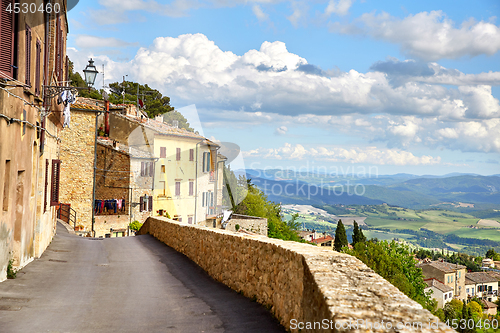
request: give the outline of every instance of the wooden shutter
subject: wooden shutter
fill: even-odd
[[[179,161],[181,160],[181,148],[176,148],[176,160]]]
[[[194,161],[194,149],[190,149],[190,159],[188,160],[193,161]]]
[[[180,187],[181,183],[180,182],[176,182],[175,185],[175,194],[176,196],[180,196]]]
[[[37,39],[36,46],[36,60],[35,79],[35,93],[38,97],[40,95],[41,75],[41,42]]]
[[[145,163],[147,162],[141,162],[141,171],[140,175],[142,176],[145,176]]]
[[[154,176],[154,162],[149,162],[149,176],[152,177]]]
[[[141,196],[140,199],[140,210],[141,212],[144,211],[144,197]]]
[[[61,161],[59,160],[52,160],[52,165],[51,186],[51,206],[55,206],[59,204],[59,195],[60,169]]]
[[[31,29],[27,24],[25,28],[26,29],[25,34],[25,49],[26,61],[25,68],[26,66],[25,81],[26,85],[31,86],[31,48],[32,36]]]
[[[207,153],[203,153],[203,159],[202,168],[202,172],[205,172],[206,154]]]
[[[150,196],[148,198],[148,211],[152,211],[153,205],[153,198],[154,197]]]
[[[12,77],[14,73],[13,63],[14,61],[14,16],[13,12],[8,12],[7,9],[10,3],[12,9],[13,0],[0,0],[0,68],[0,72],[9,76]]]
[[[160,147],[160,158],[166,158],[166,147]]]
[[[62,81],[61,70],[62,72],[62,65],[61,67],[62,61],[62,31],[60,15],[58,13],[56,20],[56,66],[55,73],[58,81]]]
[[[205,153],[207,154],[206,162],[206,166],[205,169],[207,173],[208,171],[209,173],[210,169],[211,153],[209,152]]]
[[[190,196],[194,195],[194,182],[190,181],[189,184],[189,194]]]
[[[44,200],[44,212],[47,211],[47,204],[48,190],[48,186],[49,168],[49,161],[50,160],[46,159],[45,170],[45,181]]]

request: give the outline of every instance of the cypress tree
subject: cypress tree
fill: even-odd
[[[362,242],[366,242],[366,238],[363,233],[361,228],[358,225],[356,221],[354,221],[354,225],[352,237],[352,243],[353,247],[356,243]]]
[[[335,233],[335,237],[334,244],[335,250],[340,251],[341,251],[342,247],[347,246],[348,244],[345,228],[341,220],[339,220],[337,226]]]

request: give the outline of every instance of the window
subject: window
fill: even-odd
[[[458,274],[458,278],[461,278],[461,271],[459,271]]]
[[[447,276],[447,283],[450,283],[450,276]]]
[[[36,45],[36,52],[35,56],[36,60],[35,65],[35,93],[38,97],[40,95],[41,75],[41,44],[40,40],[37,40]]]
[[[60,84],[64,79],[63,74],[63,65],[64,59],[63,54],[65,49],[64,45],[63,34],[63,29],[61,21],[61,17],[59,13],[56,20],[56,53],[57,51],[56,60],[56,73],[55,73]]]
[[[27,126],[26,122],[23,122],[22,128],[23,130],[22,135],[24,136],[26,133],[26,126]],[[22,119],[23,121],[27,121],[27,115],[26,110],[23,109],[23,115]]]
[[[194,194],[194,181],[189,181],[189,196],[193,196]]]
[[[194,161],[194,149],[190,149],[189,160],[190,161]]]
[[[141,162],[141,173],[140,175],[144,177],[148,176],[151,177],[154,175],[154,162]]]
[[[444,296],[445,301],[448,297],[448,295],[446,292],[444,295]]]
[[[14,51],[15,47],[14,39],[15,35],[14,24],[14,14],[7,11],[7,7],[13,5],[13,0],[0,0],[0,11],[1,9],[0,18],[0,72],[12,77],[14,76]]]
[[[160,158],[166,158],[166,147],[160,147]]]
[[[10,168],[10,164],[11,166],[10,160],[7,160],[5,164],[4,182],[3,197],[3,210],[6,211],[8,210],[9,201],[10,187],[10,173],[11,175]]]
[[[165,165],[161,165],[161,172],[164,173],[165,173]]]
[[[52,164],[51,185],[51,197],[50,204],[51,206],[55,206],[59,204],[59,189],[60,173],[61,161],[59,160],[52,160]]]
[[[44,201],[44,212],[47,211],[47,200],[48,192],[49,174],[49,161],[50,160],[46,159],[45,168],[45,182]]]
[[[181,182],[177,181],[175,183],[175,194],[176,196],[180,196],[181,188]]]
[[[25,81],[26,85],[31,86],[31,49],[32,35],[31,28],[27,25],[26,24],[25,31],[25,48],[26,62],[25,66],[26,70],[25,77]]]
[[[176,148],[176,160],[179,161],[181,160],[181,148]]]
[[[202,171],[205,172],[209,172],[210,170],[210,154],[211,156],[210,152],[207,152],[203,153],[203,162]]]
[[[193,222],[193,217],[188,217],[188,224],[192,224]]]
[[[454,276],[452,274],[451,279],[452,284],[453,282]]]
[[[140,211],[152,211],[153,205],[153,198],[154,197],[145,195],[140,197]]]
[[[166,196],[166,183],[167,182],[163,181],[158,182],[160,183],[159,194],[161,196]]]
[[[466,293],[469,294],[469,288],[466,288]]]

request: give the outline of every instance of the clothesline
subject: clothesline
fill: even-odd
[[[94,203],[95,214],[96,213],[106,213],[110,211],[111,210],[113,210],[115,214],[119,211],[125,212],[125,199],[96,199]]]

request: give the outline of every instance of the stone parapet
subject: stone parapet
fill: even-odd
[[[292,332],[335,332],[339,331],[350,332],[388,331],[407,332],[455,332],[442,324],[437,328],[438,319],[377,274],[356,258],[348,255],[306,244],[269,238],[264,236],[246,234],[196,225],[190,225],[159,217],[150,217],[137,234],[150,234],[174,249],[190,258],[211,276],[234,290],[254,299],[268,308],[283,325]]]

